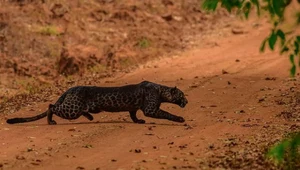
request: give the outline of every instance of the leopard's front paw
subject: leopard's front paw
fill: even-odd
[[[56,125],[57,124],[56,121],[52,120],[53,121],[49,121],[48,124],[51,125]]]
[[[174,121],[182,123],[186,121],[185,120],[183,117],[177,117]]]

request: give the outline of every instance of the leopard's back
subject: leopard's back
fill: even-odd
[[[89,112],[96,113],[102,111],[116,112],[125,111],[134,111],[142,108],[143,106],[146,93],[153,93],[153,90],[158,92],[155,94],[159,96],[159,89],[160,85],[148,81],[144,81],[138,84],[115,87],[88,87],[91,88],[87,91],[90,93],[86,95],[90,97],[85,97],[87,101],[87,104],[89,108]]]
[[[125,111],[138,110],[141,106],[143,102],[144,89],[138,84],[136,85],[130,85],[119,87],[93,87],[91,91],[90,89],[91,94],[88,96],[94,96],[88,99],[87,100],[87,104],[89,107],[89,111],[92,113],[102,111],[116,112]]]

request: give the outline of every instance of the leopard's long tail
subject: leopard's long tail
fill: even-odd
[[[24,118],[16,118],[8,119],[6,122],[9,124],[22,123],[34,121],[41,119],[47,116],[47,114],[48,110],[36,116]]]

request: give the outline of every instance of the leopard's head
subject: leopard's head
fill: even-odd
[[[185,96],[183,92],[179,89],[176,87],[172,88],[171,88],[167,90],[164,94],[167,99],[167,101],[172,103],[176,104],[181,107],[184,108],[188,102],[188,101]]]

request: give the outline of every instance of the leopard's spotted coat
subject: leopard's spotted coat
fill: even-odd
[[[35,121],[47,116],[48,124],[52,125],[57,123],[52,118],[53,114],[65,119],[76,119],[83,115],[89,120],[93,120],[92,114],[98,113],[102,111],[114,112],[129,111],[131,119],[136,123],[145,123],[145,121],[136,117],[136,112],[140,109],[142,110],[145,116],[162,119],[166,119],[177,122],[183,122],[185,121],[183,117],[177,116],[160,109],[160,104],[166,102],[176,104],[183,108],[188,102],[183,92],[175,87],[169,87],[146,81],[137,84],[118,87],[107,87],[85,86],[78,86],[68,89],[57,101],[54,105],[50,103],[48,110],[41,114],[33,117],[8,119],[7,123],[11,124]]]

